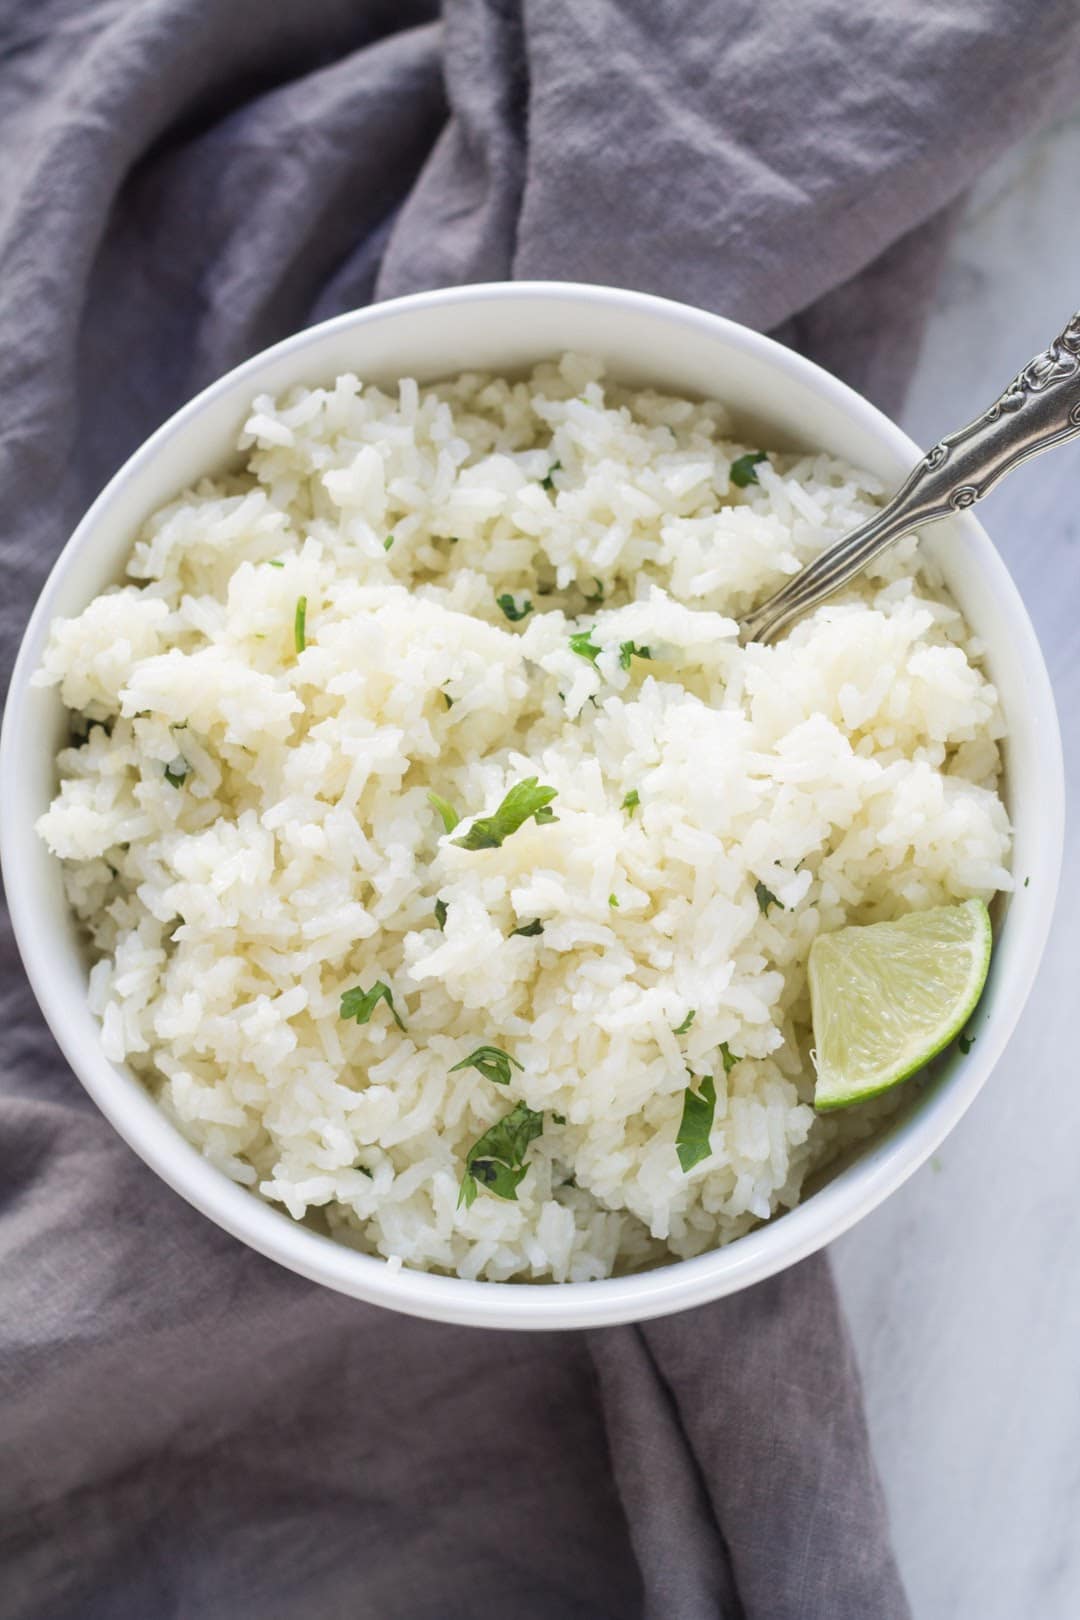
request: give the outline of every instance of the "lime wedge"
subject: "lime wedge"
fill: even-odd
[[[847,927],[814,939],[808,964],[817,1077],[814,1103],[819,1110],[837,1109],[872,1097],[911,1077],[958,1034],[978,1002],[988,971],[992,945],[991,924],[985,903],[975,899],[905,915],[895,921]]]

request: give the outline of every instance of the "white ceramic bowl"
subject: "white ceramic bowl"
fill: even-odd
[[[1014,870],[1023,883],[997,914],[998,939],[988,986],[973,1023],[977,1038],[966,1057],[954,1051],[904,1114],[796,1209],[725,1248],[628,1278],[569,1285],[482,1283],[397,1269],[316,1235],[222,1176],[183,1140],[130,1073],[106,1060],[86,999],[87,968],[62,891],[59,870],[32,828],[55,790],[54,758],[67,726],[57,692],[30,687],[54,616],[74,614],[119,574],[141,520],[193,480],[226,461],[253,394],[327,381],[345,369],[390,384],[404,374],[429,381],[466,368],[512,372],[567,348],[598,354],[620,380],[653,384],[680,394],[715,395],[730,405],[751,438],[771,447],[814,447],[847,458],[895,485],[919,454],[911,439],[865,400],[812,364],[752,331],[688,307],[625,291],[571,284],[520,283],[450,289],[380,304],[304,331],[245,363],[202,393],[155,433],[108,484],[61,553],[29,624],[10,688],[0,749],[0,853],[18,943],[39,1004],[75,1073],[120,1134],[166,1182],[214,1221],[257,1250],[312,1279],[357,1297],[425,1317],[490,1327],[559,1329],[642,1319],[701,1304],[760,1280],[814,1252],[875,1207],[928,1157],[965,1112],[1000,1057],[1031,987],[1048,932],[1060,865],[1064,796],[1060,741],[1050,684],[1034,633],[1011,579],[980,524],[967,513],[929,529],[925,537],[970,623],[984,642],[1007,717],[1006,792],[1015,830]]]

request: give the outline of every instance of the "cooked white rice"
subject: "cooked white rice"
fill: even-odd
[[[910,541],[772,648],[738,646],[735,618],[873,508],[878,481],[825,456],[772,454],[745,490],[730,483],[732,459],[756,447],[731,440],[723,408],[611,386],[596,363],[570,356],[517,383],[477,375],[389,394],[344,375],[331,386],[256,400],[240,441],[242,470],[191,489],[151,519],[136,541],[125,583],[55,628],[41,679],[93,726],[60,756],[61,791],[40,823],[92,942],[91,1000],[109,1058],[130,1063],[185,1135],[231,1178],[349,1242],[403,1264],[486,1278],[587,1279],[720,1245],[797,1201],[806,1175],[868,1124],[865,1110],[827,1121],[813,1114],[805,960],[816,932],[1009,887],[1010,823],[998,794],[1000,709],[965,624]],[[468,1208],[458,1198],[469,1147],[519,1100],[544,1114],[515,1202],[482,1190]],[[557,789],[554,821],[529,821],[499,847],[471,852],[451,842],[529,775]],[[711,1156],[684,1174],[674,1144],[691,1075],[716,1077]],[[343,991],[389,985],[404,1032],[381,1001],[364,1026],[339,1016]],[[455,1064],[483,1043],[506,1050],[520,1065],[506,1087]],[[428,790],[457,806],[462,826],[445,835]],[[506,593],[534,610],[512,623],[496,601]],[[296,653],[296,608],[306,598],[306,648]],[[589,630],[596,661],[570,647]]]

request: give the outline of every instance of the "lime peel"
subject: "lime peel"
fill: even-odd
[[[814,1104],[822,1112],[872,1098],[913,1076],[961,1032],[979,1000],[989,969],[993,932],[985,903],[974,899],[905,915],[892,922],[849,926],[814,939],[808,963],[817,1076]]]

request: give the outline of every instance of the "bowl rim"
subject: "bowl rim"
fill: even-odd
[[[75,1075],[119,1134],[170,1187],[235,1238],[299,1274],[357,1298],[434,1320],[484,1327],[543,1330],[600,1326],[647,1319],[707,1302],[766,1278],[811,1255],[872,1211],[932,1154],[968,1109],[999,1059],[1029,993],[1049,934],[1064,839],[1064,772],[1060,735],[1050,681],[1033,628],[1012,578],[981,524],[968,511],[957,518],[1010,618],[1027,679],[1026,695],[1041,733],[1042,817],[1040,892],[1052,899],[1027,925],[1026,953],[1008,985],[999,1038],[964,1057],[921,1109],[905,1119],[902,1136],[888,1131],[855,1162],[797,1206],[722,1248],[625,1276],[567,1284],[480,1281],[419,1271],[356,1250],[302,1226],[210,1165],[126,1071],[76,1043],[52,983],[50,959],[60,946],[35,910],[33,886],[16,854],[28,820],[17,792],[0,793],[0,860],[15,937],[30,983],[49,1027]],[[329,334],[392,320],[422,309],[451,309],[463,303],[542,300],[600,304],[707,334],[767,361],[778,374],[801,382],[857,420],[893,451],[915,460],[922,452],[908,435],[860,394],[803,356],[725,317],[649,294],[589,283],[521,281],[473,284],[416,293],[349,311],[300,331],[246,359],[194,396],[150,435],[106,483],[56,557],[25,629],[9,685],[0,740],[0,782],[14,782],[20,758],[33,743],[20,700],[39,661],[55,594],[74,555],[89,544],[119,491],[217,398],[260,374],[269,364],[319,343]]]

